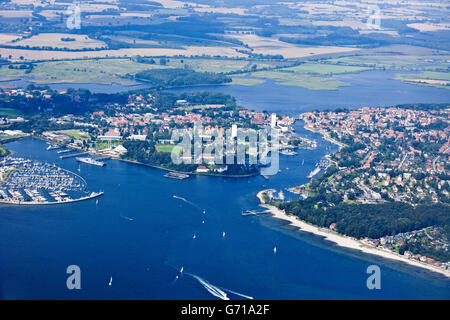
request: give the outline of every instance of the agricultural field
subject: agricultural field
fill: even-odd
[[[10,42],[19,38],[21,37],[17,34],[0,33],[0,45],[2,45],[10,43]]]
[[[24,38],[20,40],[16,41],[11,41],[3,43],[3,45],[12,46],[16,46],[34,48],[48,47],[53,48],[66,48],[70,50],[76,50],[89,49],[89,50],[101,48],[106,48],[106,44],[102,41],[97,40],[89,38],[87,35],[76,34],[54,33],[40,33],[40,34],[33,36],[30,38]]]
[[[450,56],[445,54],[441,55],[371,55],[351,56],[334,59],[329,59],[324,62],[337,65],[354,66],[399,70],[413,71],[422,69],[431,70],[446,68],[450,67]]]
[[[409,83],[421,85],[425,85],[432,86],[440,88],[445,88],[450,90],[450,73],[446,72],[425,71],[418,74],[401,74],[397,75],[396,79]]]
[[[118,83],[124,85],[132,85],[136,82],[122,78],[127,74],[132,74],[149,69],[160,68],[166,68],[159,65],[152,65],[134,62],[129,59],[92,59],[90,60],[78,60],[51,62],[36,63],[31,73],[27,74],[25,70],[15,69],[10,69],[6,66],[0,67],[0,76],[17,78],[28,77],[32,78],[30,81],[41,84],[54,83],[92,83],[105,84]]]
[[[57,61],[35,63],[32,71],[28,73],[26,69],[10,69],[5,65],[0,68],[0,80],[5,81],[22,78],[29,78],[31,82],[39,84],[64,83],[90,83],[107,84],[116,83],[124,85],[132,85],[137,83],[132,80],[126,78],[126,75],[133,75],[139,72],[150,69],[183,68],[187,67],[199,72],[209,72],[224,73],[240,71],[256,65],[256,68],[266,68],[272,66],[268,63],[252,62],[241,60],[213,59],[186,59],[174,58],[164,59],[168,62],[164,65],[160,65],[160,59],[156,58],[154,64],[136,62],[129,58],[119,58],[117,59],[93,59],[79,60]]]
[[[284,42],[274,37],[262,37],[257,35],[251,34],[242,35],[242,34],[237,35],[233,34],[226,37],[237,39],[241,41],[249,47],[253,49],[252,53],[268,55],[281,55],[285,58],[303,58],[316,55],[340,53],[358,52],[358,48],[331,46],[303,46]]]
[[[203,56],[201,55],[228,57],[246,57],[247,55],[237,52],[234,48],[230,47],[204,46],[183,46],[183,48],[176,49],[172,48],[125,48],[114,50],[77,51],[63,51],[41,50],[33,50],[10,48],[0,48],[0,55],[3,57],[8,57],[11,62],[32,61],[66,60],[71,59],[104,58],[111,58],[130,57],[139,55],[143,56],[154,57],[169,56],[167,57],[180,56]]]

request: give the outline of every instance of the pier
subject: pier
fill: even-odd
[[[88,154],[88,152],[83,152],[79,153],[69,154],[67,155],[59,156],[60,159],[64,159],[74,157],[80,156]]]
[[[258,211],[250,210],[246,210],[242,212],[242,216],[256,216],[260,215],[265,214],[268,212],[266,211]]]

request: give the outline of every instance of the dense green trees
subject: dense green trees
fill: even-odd
[[[336,223],[338,232],[350,236],[358,238],[378,238],[388,235],[394,235],[399,233],[417,230],[430,226],[440,226],[444,228],[448,236],[450,233],[450,210],[448,206],[440,204],[412,206],[404,203],[393,202],[389,202],[381,204],[351,204],[341,203],[332,207],[327,207],[323,206],[322,195],[306,199],[289,202],[285,202],[277,204],[280,209],[284,209],[288,213],[298,216],[302,220],[323,227],[328,227],[332,223]]]
[[[149,82],[156,87],[161,88],[173,87],[190,86],[199,85],[218,84],[231,82],[232,80],[229,76],[221,74],[208,72],[198,72],[188,69],[175,68],[173,69],[166,69],[162,70],[158,69],[153,69],[140,72],[135,75],[135,79],[140,81]]]

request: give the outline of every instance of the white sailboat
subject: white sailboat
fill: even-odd
[[[275,255],[277,252],[277,248],[275,246],[273,250],[274,252]]]
[[[226,234],[224,231],[222,234],[223,239],[224,237],[225,239]]]
[[[112,277],[111,277],[108,285],[111,286],[112,284]]]

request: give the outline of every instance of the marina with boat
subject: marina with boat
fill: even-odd
[[[23,205],[42,205],[61,204],[82,201],[99,197],[103,195],[103,192],[87,192],[87,183],[82,177],[68,170],[59,167],[54,164],[46,163],[23,158],[7,157],[0,160],[0,175],[1,179],[0,190],[0,203],[4,204]]]

